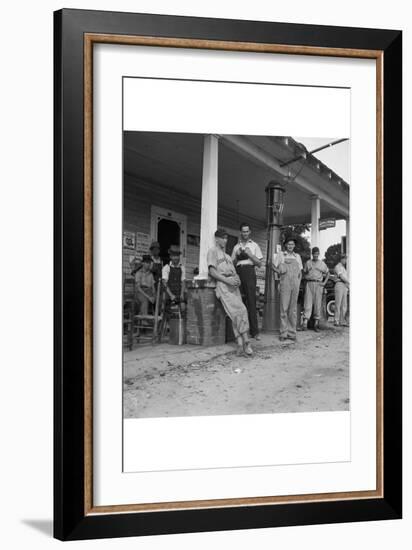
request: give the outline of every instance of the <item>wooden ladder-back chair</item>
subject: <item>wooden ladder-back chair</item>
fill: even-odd
[[[158,343],[160,339],[159,331],[163,315],[162,312],[162,301],[161,297],[162,293],[161,283],[158,283],[156,291],[156,300],[153,314],[137,314],[133,313],[131,321],[129,324],[129,330],[131,331],[131,335],[129,338],[129,349],[133,349],[134,342],[140,343],[145,342],[150,342],[153,344]]]
[[[127,346],[130,351],[133,346],[133,319],[135,312],[135,282],[133,278],[125,278],[123,282],[123,342],[125,345],[125,339],[126,339]]]

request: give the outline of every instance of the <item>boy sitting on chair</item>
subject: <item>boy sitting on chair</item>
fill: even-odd
[[[148,315],[149,304],[155,304],[155,297],[154,278],[151,269],[152,261],[150,255],[143,255],[142,260],[142,268],[135,274],[136,294],[136,300],[139,305],[139,314],[144,315]]]

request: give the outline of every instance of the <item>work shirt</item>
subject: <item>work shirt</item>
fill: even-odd
[[[238,286],[229,285],[222,281],[216,280],[216,296],[221,302],[226,313],[231,320],[234,334],[236,338],[247,333],[249,329],[248,312],[242,300],[241,294]],[[208,250],[207,257],[207,263],[209,268],[214,267],[219,274],[226,278],[238,278],[234,265],[230,256],[224,252],[224,250],[216,246]]]
[[[207,263],[208,267],[214,267],[220,273],[226,276],[233,275],[237,275],[234,267],[233,262],[230,256],[224,252],[224,250],[215,246],[208,250],[207,255]],[[224,264],[223,266],[220,264]]]
[[[162,265],[162,261],[160,257],[154,258],[156,257],[152,256],[151,255],[152,263],[157,265],[158,264]]]
[[[140,286],[142,288],[152,288],[154,284],[154,280],[153,275],[151,271],[146,272],[142,269],[141,269],[136,273],[135,278],[136,286]]]
[[[308,260],[305,265],[304,273],[306,281],[313,281],[322,282],[324,277],[328,272],[328,268],[324,262],[320,260],[315,261],[313,260]]]
[[[339,262],[335,267],[334,270],[337,276],[338,276],[338,281],[336,282],[345,282],[341,279],[341,275],[343,275],[348,281],[348,277],[347,272],[344,266]]]
[[[233,249],[231,258],[235,262],[238,256],[238,251],[244,251],[245,248],[248,247],[251,253],[261,261],[263,257],[261,250],[258,244],[250,239],[245,243],[240,241],[235,245]],[[245,256],[245,259],[238,259],[236,262],[236,266],[243,265],[250,265],[254,266],[255,265],[251,259]],[[242,258],[242,253],[239,257]]]
[[[278,269],[280,265],[285,263],[285,260],[289,259],[290,260],[294,259],[297,262],[300,269],[303,269],[302,261],[300,256],[299,254],[294,252],[290,253],[286,251],[282,251],[274,254],[273,259],[273,266],[277,269]]]
[[[185,281],[185,269],[183,265],[179,263],[178,265],[174,266],[173,265],[171,261],[170,263],[165,265],[162,270],[162,279],[167,283],[169,279],[170,271],[170,266],[181,269],[181,281]]]

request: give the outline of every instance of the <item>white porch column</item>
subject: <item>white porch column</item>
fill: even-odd
[[[199,273],[196,279],[208,279],[207,252],[215,243],[214,233],[217,228],[218,208],[218,138],[214,135],[205,135],[204,140],[203,163],[201,209],[200,240]]]
[[[312,201],[311,206],[311,248],[315,247],[319,247],[319,230],[320,208],[320,198],[316,194],[311,196]]]
[[[350,265],[350,221],[348,217],[345,221],[346,229],[346,246],[347,262],[347,266],[346,268],[349,275]]]

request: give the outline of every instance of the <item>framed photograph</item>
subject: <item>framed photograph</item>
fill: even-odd
[[[69,540],[401,518],[402,511],[401,380],[401,321],[402,33],[398,31],[63,9],[55,13],[55,457],[54,532],[57,539]]]

